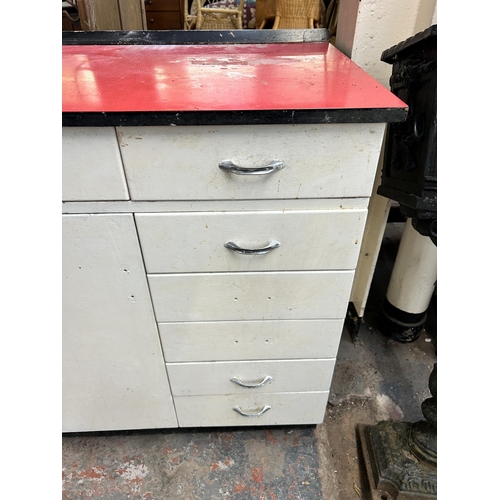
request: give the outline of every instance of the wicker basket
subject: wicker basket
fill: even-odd
[[[276,13],[274,23],[272,29],[307,29],[317,27],[321,18],[321,0],[276,0]]]
[[[207,2],[203,0],[196,0],[196,29],[205,30],[210,30],[243,29],[243,13],[245,6],[245,0],[240,0],[237,9],[229,8],[221,8],[213,7],[212,5],[217,3],[216,0],[210,0]]]

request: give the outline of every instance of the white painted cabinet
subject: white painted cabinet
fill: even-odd
[[[283,125],[242,127],[249,131],[248,152],[239,156],[230,141],[238,137],[237,127],[118,127],[111,136],[108,128],[78,129],[81,139],[102,134],[117,141],[123,163],[119,163],[131,194],[131,201],[69,201],[64,204],[65,319],[64,324],[64,400],[66,430],[87,430],[158,427],[291,424],[318,423],[322,421],[366,218],[367,198],[362,184],[373,177],[382,134],[381,124],[331,124],[327,127],[311,126],[292,127],[293,142],[284,141]],[[229,159],[256,166],[262,161],[280,160],[285,166],[268,175],[234,175],[220,169],[219,162]],[[74,161],[64,155],[63,168],[74,169]],[[322,160],[310,152],[327,149]],[[180,155],[190,144],[190,154]],[[349,198],[331,197],[349,193]]]
[[[316,424],[323,420],[362,237],[386,122],[406,119],[406,105],[329,44],[327,29],[248,32],[161,32],[151,35],[123,32],[76,32],[68,35],[63,50],[63,420],[65,431],[140,429],[150,428]]]

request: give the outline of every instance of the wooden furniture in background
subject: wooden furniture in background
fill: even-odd
[[[184,0],[145,0],[146,26],[148,30],[180,30],[184,28]]]
[[[142,6],[140,0],[78,0],[78,8],[82,30],[87,31],[112,30],[142,30],[146,28],[143,23]]]
[[[68,2],[63,0],[62,5],[62,31],[78,31],[82,29],[81,27],[80,18],[76,4],[72,1]]]

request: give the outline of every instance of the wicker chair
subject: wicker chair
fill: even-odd
[[[321,4],[320,0],[276,0],[276,7],[274,24],[271,29],[303,29],[316,28],[320,22],[321,16]]]
[[[216,6],[220,3],[216,0],[196,0],[196,29],[207,30],[243,29],[243,14],[245,6],[245,0],[240,0],[237,9],[231,8],[221,8]]]
[[[184,0],[184,30],[190,30],[194,28],[196,23],[196,16],[191,14],[190,14],[188,6],[188,0]]]

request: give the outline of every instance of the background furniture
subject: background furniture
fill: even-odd
[[[320,0],[276,0],[276,10],[274,23],[272,29],[295,29],[316,28],[320,20]]]
[[[63,430],[74,431],[166,427],[313,424],[323,419],[386,121],[404,120],[406,105],[329,44],[326,30],[293,30],[241,32],[208,32],[201,45],[195,44],[196,31],[135,34],[133,45],[126,45],[127,33],[63,33],[63,284]]]
[[[256,0],[256,19],[255,26],[259,29],[267,28],[280,29],[307,28],[317,28],[325,17],[326,11],[324,2],[320,0]],[[277,21],[276,16],[280,17]]]
[[[75,4],[77,7],[80,19],[81,29],[85,31],[108,30],[141,30],[146,29],[147,24],[144,15],[144,7],[143,0],[78,0]]]
[[[193,0],[191,7],[191,15],[196,16],[196,29],[242,29],[248,27],[248,23],[251,18],[250,13],[246,5],[246,0]]]
[[[152,30],[179,30],[184,28],[184,0],[144,0],[147,29]]]

